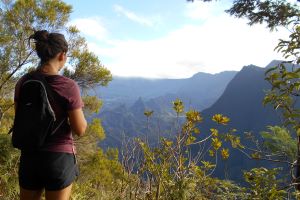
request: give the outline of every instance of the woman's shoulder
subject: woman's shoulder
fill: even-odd
[[[47,77],[47,81],[52,87],[55,90],[63,96],[72,96],[74,92],[80,90],[78,85],[77,82],[70,78],[60,75],[55,75],[53,76]]]
[[[55,78],[61,81],[63,81],[67,83],[73,84],[77,83],[72,79],[62,75],[55,75]]]
[[[62,75],[51,75],[46,77],[48,81],[53,83],[56,84],[62,85],[70,87],[73,86],[77,86],[76,80],[75,82],[73,79],[72,79]]]
[[[64,76],[58,75],[56,77],[52,77],[54,78],[57,79],[52,82],[52,88],[61,96],[66,100],[67,104],[67,109],[70,110],[71,110],[75,108],[79,108],[83,107],[83,105],[80,94],[80,89],[78,85],[74,80]]]

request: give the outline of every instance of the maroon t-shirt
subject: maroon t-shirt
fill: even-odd
[[[82,108],[84,104],[83,103],[80,94],[80,90],[77,84],[74,80],[68,78],[60,75],[49,75],[39,74],[44,76],[47,82],[55,93],[53,102],[50,98],[50,103],[56,115],[56,121],[54,127],[59,127],[53,135],[48,138],[42,150],[47,151],[56,152],[75,153],[74,143],[70,126],[68,122],[68,115],[67,111],[73,110],[75,109]],[[15,102],[18,102],[19,93],[21,85],[26,79],[24,75],[16,85],[15,90],[15,94],[14,98]]]

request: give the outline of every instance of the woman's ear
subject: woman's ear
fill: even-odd
[[[58,55],[58,60],[60,61],[64,61],[65,57],[65,52],[60,52]]]

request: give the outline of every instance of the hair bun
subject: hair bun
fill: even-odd
[[[29,46],[30,44],[30,40],[34,38],[35,50],[38,56],[41,60],[41,64],[43,64],[47,62],[51,59],[55,57],[58,53],[63,52],[67,52],[68,50],[68,45],[63,34],[57,33],[50,33],[46,30],[38,30],[40,31],[36,31],[31,35],[28,40]]]
[[[37,41],[42,41],[47,42],[48,40],[49,34],[47,30],[39,30],[41,31],[37,31],[30,37],[36,40]]]

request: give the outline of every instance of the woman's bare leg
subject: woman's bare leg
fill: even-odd
[[[40,200],[42,196],[43,190],[27,190],[20,187],[20,200]]]
[[[72,184],[67,187],[61,190],[57,191],[47,191],[46,189],[45,194],[46,200],[69,200],[69,199],[71,195]]]

